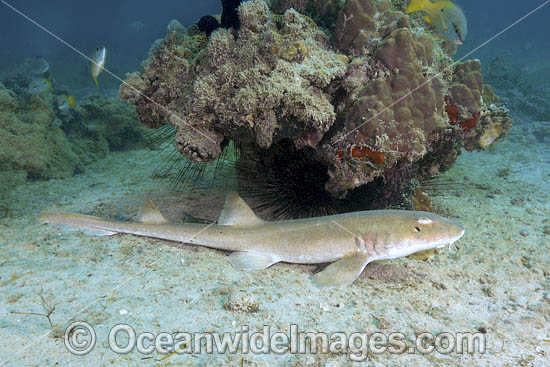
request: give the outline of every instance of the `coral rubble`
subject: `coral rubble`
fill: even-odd
[[[130,75],[119,91],[123,99],[137,105],[140,121],[151,128],[170,123],[177,128],[175,145],[184,156],[195,162],[213,162],[229,139],[246,146],[240,159],[267,163],[290,141],[298,151],[308,148],[307,162],[316,161],[326,174],[319,176],[325,191],[335,198],[344,198],[352,190],[371,184],[378,188],[380,178],[393,194],[400,195],[412,178],[434,175],[450,167],[463,147],[469,150],[486,148],[506,133],[512,122],[489,86],[483,84],[480,64],[477,60],[454,64],[450,54],[453,50],[432,37],[430,33],[415,26],[416,22],[399,10],[403,5],[384,0],[349,0],[345,2],[330,0],[251,0],[238,7],[239,26],[235,30],[217,29],[205,43],[197,43],[197,35],[172,22],[165,39],[154,45],[142,71]]]

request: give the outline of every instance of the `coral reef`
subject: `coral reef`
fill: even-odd
[[[437,78],[428,81],[422,72],[422,66],[428,67],[431,60],[426,55],[426,48],[421,37],[417,42],[407,28],[400,28],[391,33],[382,43],[375,54],[383,62],[382,73],[375,74],[372,80],[361,78],[361,82],[349,83],[354,86],[363,85],[357,90],[349,90],[342,110],[347,111],[345,118],[345,127],[326,145],[326,150],[336,149],[340,152],[345,151],[345,147],[359,147],[373,153],[363,156],[382,166],[392,166],[398,159],[407,159],[412,162],[422,157],[427,151],[427,138],[435,129],[443,129],[447,123],[443,107],[442,82]],[[348,160],[343,161],[338,155],[338,160],[333,160],[334,164],[331,173],[337,185],[335,192],[340,191],[340,187],[351,188],[355,184],[344,176],[338,174],[340,166],[347,165]],[[376,170],[362,169],[362,184]],[[385,159],[376,158],[374,151],[381,157]],[[349,158],[364,158],[351,155]]]
[[[78,154],[80,162],[87,164],[104,156],[107,152],[112,151],[128,150],[143,146],[146,142],[147,129],[135,123],[137,119],[135,107],[115,99],[110,99],[96,95],[92,95],[83,100],[76,110],[58,113],[59,126],[64,132],[72,145],[72,150]]]
[[[391,7],[391,3],[387,1],[378,2],[374,0],[360,1],[362,0],[351,0],[346,2],[345,6],[339,14],[334,35],[334,42],[336,46],[343,50],[360,50],[367,47],[370,40],[374,38],[379,38],[377,22],[375,20],[375,16],[387,16],[386,11],[393,16],[395,14],[390,11]]]
[[[315,20],[317,24],[331,30],[334,28],[339,13],[343,6],[344,1],[338,0],[266,0],[272,12],[279,14],[284,14],[288,9],[293,9]]]
[[[143,72],[129,74],[125,83],[120,86],[120,98],[136,105],[136,109],[141,123],[148,127],[157,128],[169,123],[170,111],[179,109],[179,105],[185,103],[185,90],[192,88],[192,78],[191,61],[195,56],[206,44],[206,35],[196,34],[188,36],[183,26],[178,21],[172,21],[168,26],[168,30],[165,39],[155,42],[151,49],[149,58],[143,65]]]
[[[267,3],[272,11],[276,13],[282,14],[291,8],[301,13],[306,13],[310,0],[268,0]]]
[[[126,81],[142,94],[136,93],[135,89],[122,85],[120,93],[122,98],[137,105],[141,121],[152,128],[171,120],[178,130],[176,144],[181,153],[194,161],[213,161],[221,152],[220,145],[224,138],[254,143],[263,148],[268,148],[280,139],[292,137],[303,145],[316,145],[325,132],[332,126],[336,117],[330,94],[325,90],[333,80],[342,77],[346,69],[347,58],[330,50],[312,20],[291,9],[284,14],[280,32],[270,18],[270,11],[263,1],[249,1],[240,6],[241,27],[236,40],[228,30],[220,29],[211,35],[207,48],[196,57],[192,66],[186,58],[171,57],[179,45],[174,41],[171,32],[152,52],[141,73],[131,75]],[[151,104],[150,99],[159,104]]]
[[[4,195],[17,184],[26,180],[41,180],[67,177],[82,171],[85,165],[103,156],[110,150],[131,149],[144,140],[145,129],[136,124],[135,107],[119,101],[100,97],[89,97],[81,102],[76,109],[61,111],[54,102],[55,96],[51,94],[33,95],[26,94],[18,95],[0,83],[0,172],[0,195]]]
[[[53,109],[41,96],[31,96],[26,102],[0,84],[0,167],[3,181],[14,175],[22,179],[44,179],[65,177],[74,173],[78,166],[78,157],[71,149],[71,144],[61,129],[51,126],[56,116]],[[1,186],[8,184],[2,181]]]
[[[126,81],[133,87],[122,86],[120,92],[123,99],[137,105],[140,121],[151,128],[170,123],[177,129],[175,145],[184,156],[195,162],[211,162],[217,158],[228,140],[237,141],[242,148],[240,169],[272,172],[263,176],[252,174],[244,182],[255,176],[258,184],[266,192],[278,182],[275,176],[291,169],[292,165],[279,166],[276,162],[293,156],[299,163],[293,169],[308,168],[312,175],[288,174],[292,179],[278,192],[282,197],[295,198],[300,191],[300,183],[316,192],[313,202],[326,202],[328,207],[314,209],[313,213],[344,209],[331,200],[354,196],[354,190],[361,190],[362,209],[406,203],[411,179],[435,175],[450,167],[463,148],[470,150],[487,148],[507,133],[512,121],[490,87],[483,84],[479,60],[455,64],[450,56],[456,48],[434,41],[433,37],[415,25],[417,21],[399,11],[404,5],[386,0],[351,0],[344,2],[329,0],[273,0],[269,1],[251,0],[240,5],[238,9],[240,28],[235,32],[219,29],[212,33],[207,43],[184,55],[178,50],[187,49],[196,36],[179,26],[170,28],[165,39],[155,44],[141,72],[130,75]],[[374,199],[365,191],[381,193],[384,201]]]
[[[479,113],[481,109],[483,88],[483,78],[481,74],[481,65],[478,59],[466,62],[457,64],[453,76],[453,81],[449,89],[449,99],[448,104],[455,106],[462,105],[462,112],[465,113],[475,114]]]
[[[237,10],[242,1],[243,0],[221,0],[222,5],[222,9],[221,24],[224,28],[228,29],[230,28],[239,29],[240,25],[239,18]]]
[[[211,16],[202,16],[197,23],[197,26],[200,32],[204,32],[208,36],[210,36],[212,32],[219,28],[220,27],[220,23],[219,22],[215,17]]]

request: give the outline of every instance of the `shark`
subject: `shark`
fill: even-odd
[[[237,193],[229,193],[216,223],[207,224],[197,223],[186,223],[180,224],[169,222],[151,200],[147,199],[140,211],[135,222],[106,220],[98,217],[74,213],[46,212],[39,216],[37,221],[71,230],[79,230],[93,235],[108,236],[118,234],[130,234],[202,246],[231,252],[228,259],[235,268],[243,270],[265,269],[278,262],[309,264],[332,263],[323,270],[313,275],[313,283],[319,287],[343,287],[351,284],[359,277],[367,264],[374,261],[398,258],[422,251],[443,247],[459,240],[464,235],[464,228],[461,224],[429,212],[400,210],[381,210],[363,211],[312,218],[277,221],[265,221],[258,217]]]

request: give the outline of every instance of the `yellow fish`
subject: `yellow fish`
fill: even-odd
[[[65,111],[72,107],[72,109],[76,108],[76,102],[74,96],[74,95],[67,96],[65,95],[60,95],[57,100],[57,104],[59,109],[63,111]]]
[[[48,93],[53,91],[52,82],[52,77],[51,75],[47,78],[37,78],[32,80],[28,87],[28,92],[32,94],[41,94]]]
[[[106,48],[102,46],[96,49],[92,57],[91,69],[91,73],[96,86],[100,86],[97,79],[99,75],[104,69],[106,58]]]
[[[449,0],[412,0],[409,5],[406,11],[407,14],[419,11],[423,11],[429,14],[424,19],[435,27],[441,39],[460,45],[464,43],[467,33],[467,20],[461,8]]]
[[[70,95],[67,100],[69,105],[71,108],[75,108],[76,107],[76,103],[75,100],[74,95]]]

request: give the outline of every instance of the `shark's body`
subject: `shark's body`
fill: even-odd
[[[116,222],[79,214],[61,213],[43,213],[38,220],[70,229],[79,229],[98,235],[109,235],[125,233],[199,245],[234,252],[230,257],[232,264],[239,269],[248,270],[266,268],[277,262],[311,264],[336,262],[314,276],[314,281],[321,286],[334,286],[351,284],[370,261],[395,258],[453,243],[463,235],[464,230],[461,225],[431,213],[395,210],[382,210],[358,212],[315,218],[270,222],[266,222],[258,218],[237,194],[229,194],[217,225],[193,224],[174,224],[167,221],[149,200],[140,213],[139,222]]]

